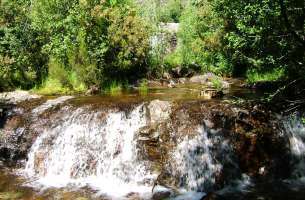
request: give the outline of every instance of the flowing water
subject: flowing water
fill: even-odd
[[[172,99],[161,95],[157,92],[152,96],[144,99],[132,96],[124,97],[125,100],[129,98],[128,103],[113,97],[101,98],[76,98],[68,96],[35,103],[33,107],[25,109],[19,108],[14,110],[15,114],[22,115],[26,119],[23,125],[14,130],[3,128],[5,134],[14,134],[18,137],[29,132],[33,133],[32,141],[25,160],[13,168],[1,168],[0,173],[0,199],[105,199],[136,199],[159,200],[163,199],[184,200],[200,200],[211,191],[225,199],[303,199],[305,180],[305,127],[300,118],[284,118],[283,123],[283,134],[288,138],[290,150],[292,173],[289,179],[273,181],[265,180],[255,180],[240,170],[238,158],[230,141],[222,130],[210,128],[204,120],[197,120],[185,110],[190,108],[176,109],[178,103]],[[198,101],[197,97],[193,100],[191,95],[186,94],[184,101]],[[157,98],[162,100],[153,100]]]

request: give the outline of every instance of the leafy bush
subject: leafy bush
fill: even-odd
[[[211,1],[201,0],[189,4],[186,8],[181,17],[181,27],[178,36],[181,42],[180,47],[181,56],[183,61],[182,61],[185,66],[195,65],[199,65],[202,72],[206,72],[210,71],[219,74],[229,74],[231,66],[223,55],[222,48],[223,50],[222,38],[224,34],[223,25],[224,27],[224,21],[216,15],[210,2]]]

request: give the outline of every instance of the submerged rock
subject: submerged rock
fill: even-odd
[[[156,80],[148,80],[147,82],[147,86],[151,88],[158,87],[162,87],[163,86],[161,82]]]

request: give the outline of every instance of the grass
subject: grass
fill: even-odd
[[[275,69],[272,71],[268,72],[264,72],[260,73],[257,71],[248,71],[246,77],[247,75],[247,81],[248,83],[252,83],[268,81],[276,81],[280,79],[285,76],[285,71],[282,69]]]
[[[45,95],[60,95],[67,94],[84,93],[86,90],[87,89],[85,85],[81,83],[75,84],[72,83],[71,85],[73,86],[70,87],[64,86],[60,81],[56,79],[49,78],[40,86],[36,86],[32,91],[38,94]]]
[[[140,84],[139,89],[139,93],[142,95],[147,95],[148,91],[148,83],[146,79],[143,79]]]
[[[211,81],[214,88],[218,91],[222,91],[223,89],[223,85],[221,79],[218,77],[213,77]]]
[[[67,94],[71,92],[71,90],[70,89],[65,87],[61,84],[59,80],[55,79],[48,78],[42,85],[43,86],[37,86],[33,89],[33,92],[43,95],[48,95],[63,94]]]
[[[114,96],[118,95],[122,93],[123,87],[124,85],[120,82],[116,81],[112,81],[104,87],[106,89],[103,89],[107,92],[106,93],[111,95]]]

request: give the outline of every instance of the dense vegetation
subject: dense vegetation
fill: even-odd
[[[302,78],[305,71],[305,11],[304,0],[246,0],[242,1],[228,0],[101,0],[2,0],[0,10],[0,90],[40,88],[42,92],[51,92],[85,91],[91,86],[105,87],[125,83],[131,83],[143,78],[159,77],[165,71],[177,67],[202,72],[211,71],[222,76],[239,76],[246,77],[251,82],[263,80],[291,79]],[[172,51],[168,51],[168,45],[160,39],[166,35],[162,29],[162,23],[180,23],[179,30],[177,34],[178,42],[177,47]],[[160,40],[154,45],[154,38]]]

